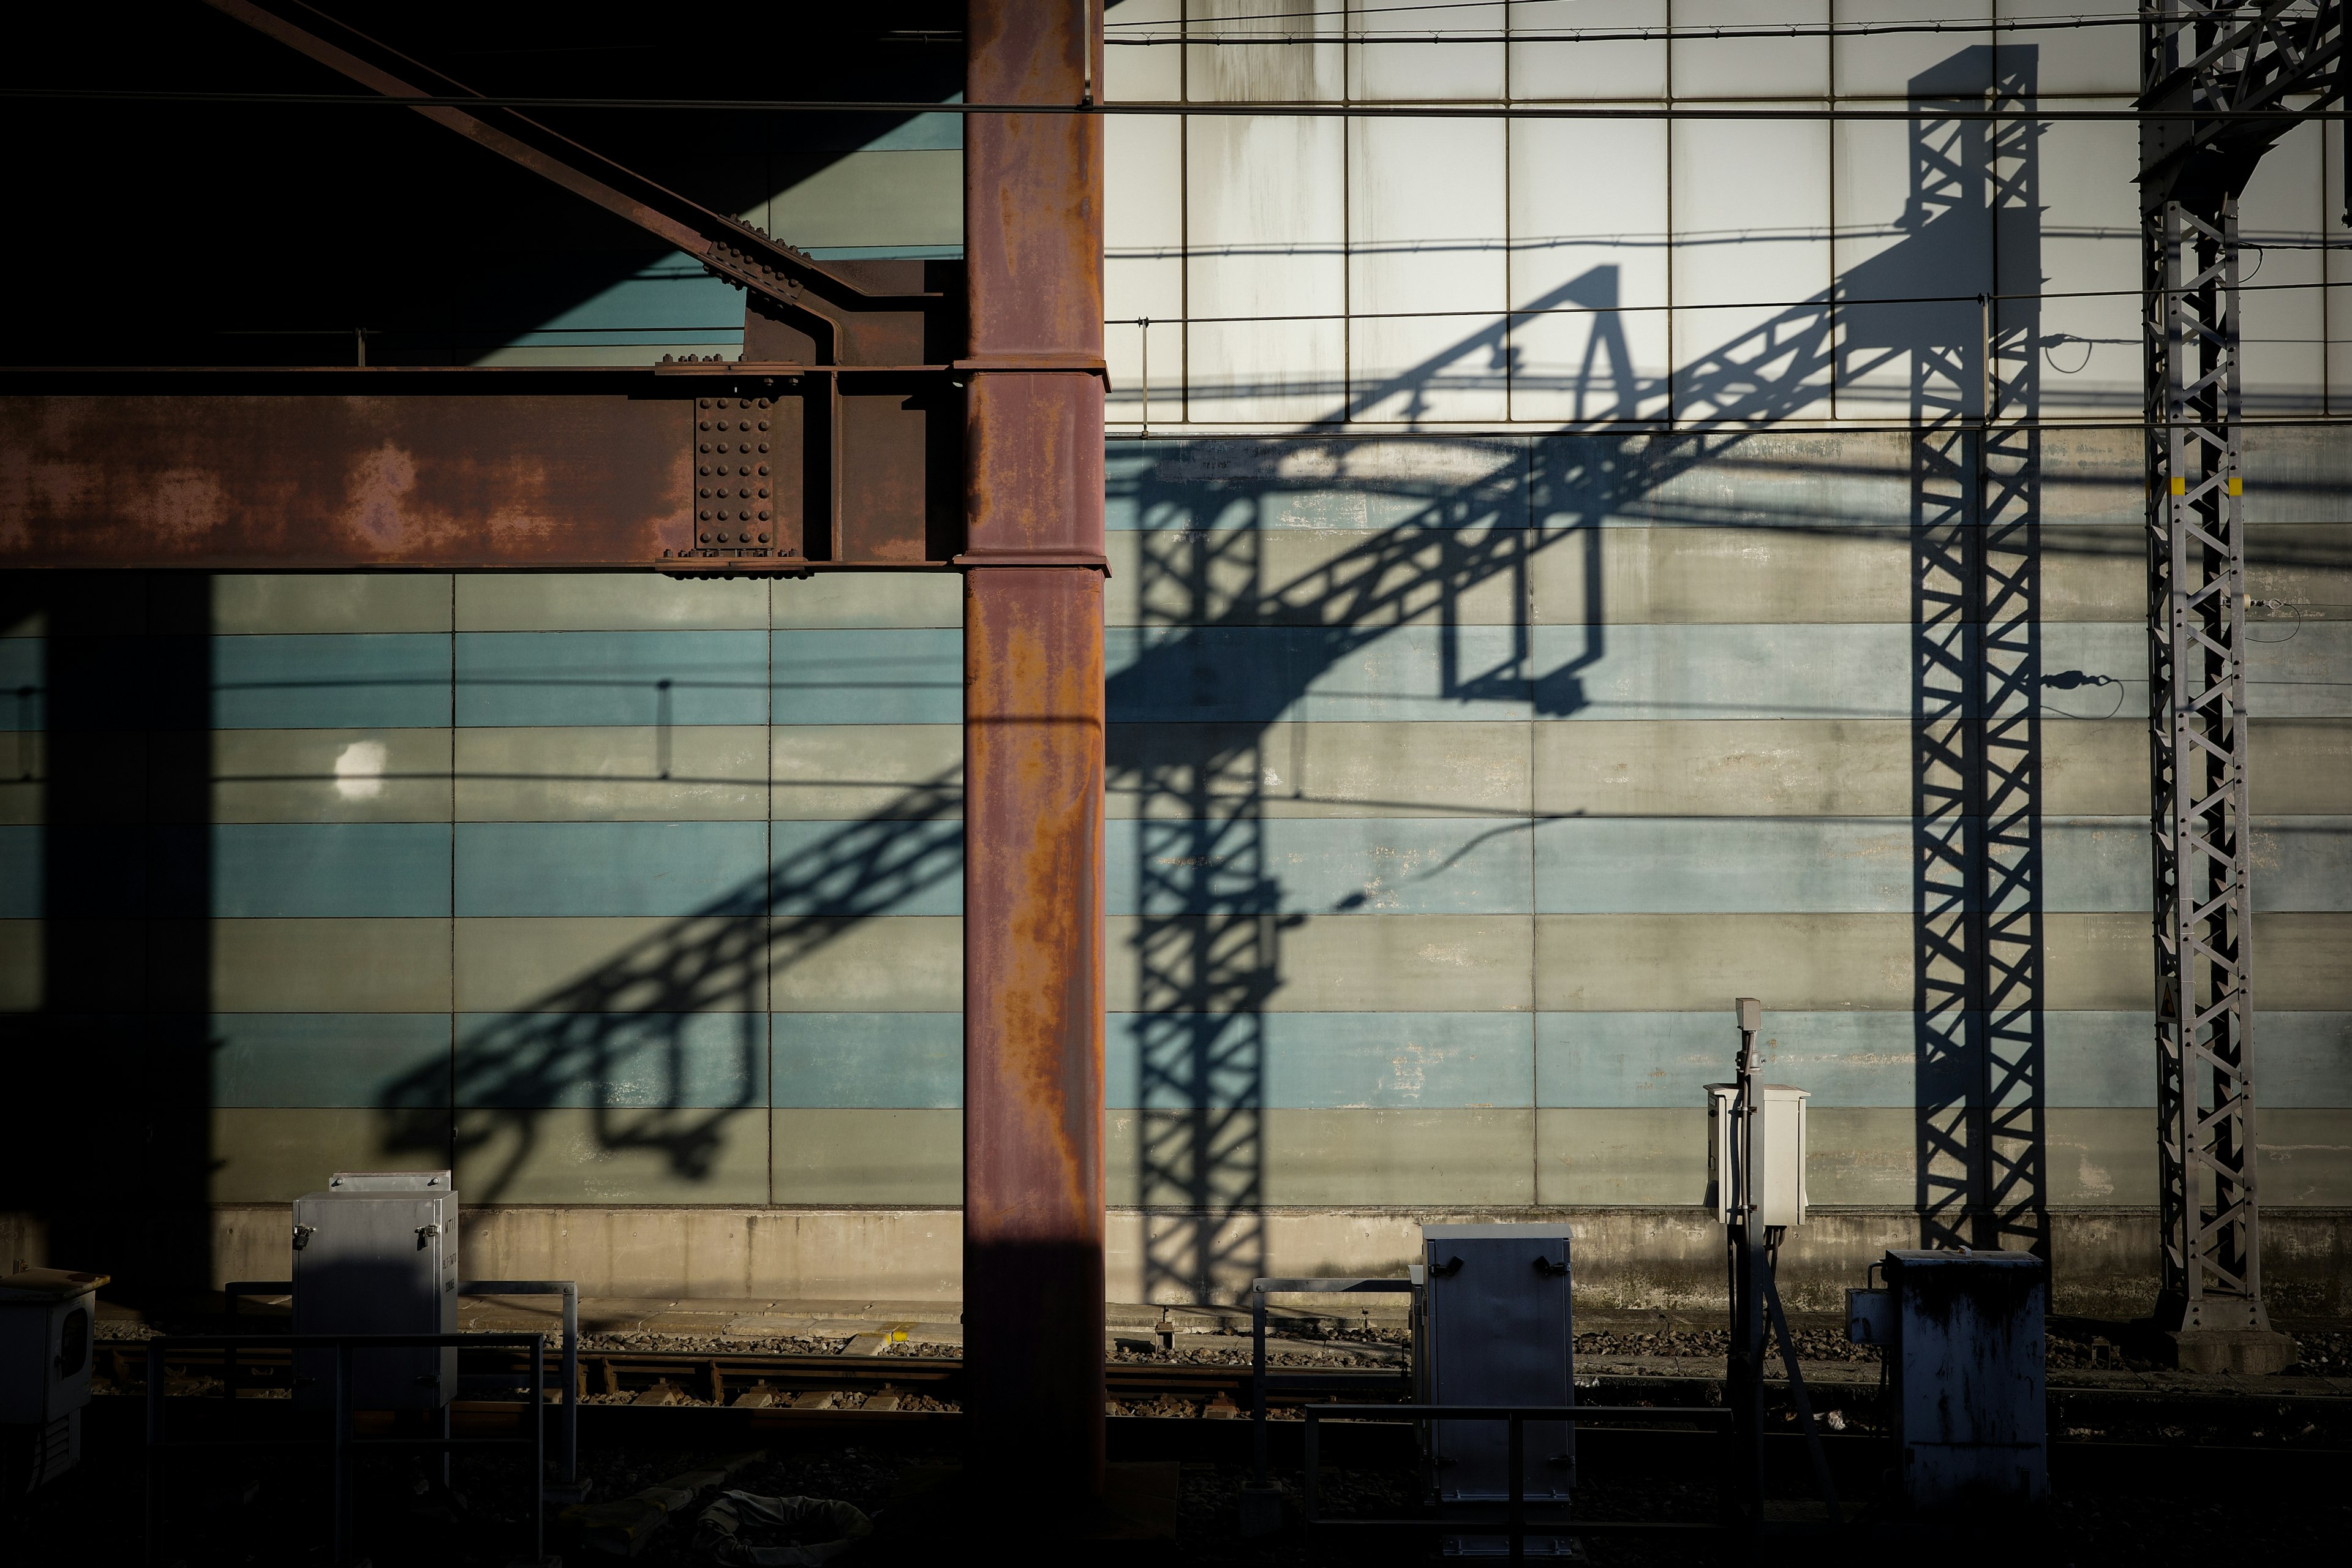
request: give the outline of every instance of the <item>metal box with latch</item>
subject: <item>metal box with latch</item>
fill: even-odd
[[[28,1488],[40,1485],[71,1468],[79,1460],[81,1411],[90,1400],[94,1294],[109,1276],[52,1268],[34,1268],[0,1278],[0,1422],[9,1447],[8,1482]]]
[[[1899,1487],[1906,1504],[1919,1510],[2038,1501],[2047,1496],[2044,1309],[2046,1269],[2042,1260],[2028,1252],[1962,1250],[1891,1250],[1884,1258],[1885,1288],[1847,1290],[1848,1331],[1853,1342],[1880,1346],[1886,1363]]]
[[[326,1189],[299,1197],[293,1210],[293,1331],[299,1334],[427,1334],[457,1332],[458,1203],[449,1171],[411,1173],[337,1173]],[[446,1405],[457,1387],[456,1346],[362,1350],[353,1354],[350,1408],[433,1408]],[[297,1400],[317,1407],[331,1404],[335,1361],[331,1351],[305,1351],[297,1357]]]
[[[1565,1406],[1574,1404],[1569,1228],[1565,1224],[1423,1226],[1424,1284],[1415,1315],[1413,1363],[1420,1402],[1437,1405]],[[1430,1488],[1438,1505],[1482,1505],[1480,1511],[1496,1511],[1508,1497],[1507,1428],[1502,1421],[1430,1421],[1425,1439]],[[1523,1494],[1530,1508],[1566,1509],[1574,1481],[1573,1427],[1566,1422],[1527,1422],[1522,1459]],[[1460,1535],[1444,1541],[1448,1555],[1508,1555],[1504,1536]],[[1525,1547],[1529,1555],[1570,1555],[1570,1538],[1530,1535]]]
[[[1770,1227],[1804,1224],[1808,1201],[1806,1186],[1806,1107],[1811,1092],[1790,1085],[1759,1085],[1759,1105],[1752,1123],[1756,1143],[1752,1171],[1758,1185],[1756,1222]],[[1727,1179],[1733,1168],[1733,1121],[1738,1086],[1729,1083],[1707,1084],[1707,1202],[1715,1207],[1718,1224],[1730,1224],[1735,1184]]]

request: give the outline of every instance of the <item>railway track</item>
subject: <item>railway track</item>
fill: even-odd
[[[921,1411],[959,1407],[965,1372],[961,1360],[902,1355],[681,1352],[593,1349],[580,1352],[578,1394],[584,1405],[620,1404]],[[1116,1405],[1197,1405],[1204,1415],[1247,1413],[1252,1378],[1247,1365],[1111,1361],[1106,1363],[1106,1394]],[[294,1387],[291,1352],[263,1347],[233,1353],[212,1348],[173,1350],[164,1356],[165,1395],[174,1397],[285,1397]],[[1409,1380],[1402,1369],[1276,1367],[1268,1406],[1283,1410],[1334,1400],[1391,1401],[1409,1396]],[[458,1367],[465,1397],[519,1397],[529,1376],[526,1354],[503,1348],[461,1351]],[[144,1394],[147,1371],[145,1349],[132,1342],[99,1345],[96,1370],[104,1382],[96,1393]],[[550,1376],[559,1375],[551,1355]]]

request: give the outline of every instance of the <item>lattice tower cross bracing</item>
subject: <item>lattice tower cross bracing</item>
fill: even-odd
[[[2237,119],[2345,100],[2345,0],[2265,0],[2240,5],[2160,0],[2142,26],[2142,196],[2147,553],[2161,1268],[2158,1326],[2185,1333],[2269,1331],[2261,1286],[2253,1053],[2252,913],[2245,661],[2245,503],[2242,485],[2239,198],[2260,159],[2293,124],[2291,118]]]

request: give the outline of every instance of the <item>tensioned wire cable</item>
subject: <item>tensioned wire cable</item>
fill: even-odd
[[[1906,305],[1977,304],[2074,299],[2142,298],[2148,291],[2137,289],[1874,298],[1819,297],[1796,300],[1439,310],[1402,311],[1366,311],[1105,319],[1104,325],[1244,324],[1256,322],[1517,317],[1549,315],[1597,315],[1676,310],[1841,309]],[[2239,285],[2238,293],[2352,287],[2352,279]],[[2160,291],[2185,296],[2204,291],[2193,287]],[[2352,248],[2352,241],[2343,245],[2296,248]]]
[[[1170,22],[1106,23],[1105,45],[1128,47],[1149,46],[1428,45],[1433,43],[1553,43],[1721,41],[1858,37],[1891,35],[1952,35],[2067,31],[2138,24],[2152,17],[2145,12],[2025,18],[1924,18],[1854,23],[1735,23],[1709,26],[1622,26],[1572,28],[1540,26],[1526,30],[1355,29],[1333,33],[1257,30],[1195,30],[1192,22],[1180,31],[1167,31]],[[1401,7],[1406,10],[1493,9],[1501,0],[1486,0],[1482,5]],[[1396,15],[1393,10],[1345,13],[1350,22]],[[1113,26],[1160,27],[1157,33],[1112,34]],[[1257,18],[1201,18],[1199,25],[1214,27],[1230,19],[1278,19],[1269,16]],[[1285,19],[1338,16],[1342,13],[1318,12]]]
[[[1340,8],[1290,12],[1183,16],[1181,24],[1213,26],[1242,21],[1293,22],[1338,18],[1346,21],[1436,12],[1478,11],[1490,12],[1504,8],[1514,0],[1414,0],[1412,4],[1345,5]],[[2109,14],[2080,14],[2060,18],[2028,18],[2034,21],[2080,21],[2084,25],[2159,19],[2169,14],[2144,9]],[[1103,25],[1106,35],[1114,29],[1171,26],[1171,18],[1118,20],[1106,16]],[[1529,5],[1532,0],[1515,0],[1521,5]],[[1955,19],[1985,22],[1984,18]]]
[[[1790,108],[1759,105],[1688,107],[1645,102],[1350,102],[1300,100],[1125,100],[1098,103],[972,103],[891,100],[803,100],[709,99],[624,99],[525,95],[467,96],[0,87],[0,100],[36,101],[167,102],[387,108],[552,109],[767,113],[921,114],[1124,117],[1128,116],[1480,120],[1634,120],[1759,121],[1892,121],[2195,122],[2208,124],[2293,124],[2352,119],[2343,109],[2215,110],[2189,108],[2040,109],[2021,107],[2039,99],[2021,96],[2006,99],[2009,107],[1963,107],[1944,99],[1899,108]],[[2314,91],[2322,100],[2334,96],[2332,88]]]

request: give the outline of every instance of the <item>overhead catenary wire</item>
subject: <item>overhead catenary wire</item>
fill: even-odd
[[[2132,12],[2007,19],[1987,17],[1932,18],[1839,23],[1737,23],[1709,26],[1622,26],[1581,28],[1540,27],[1526,30],[1352,29],[1336,33],[1255,30],[1168,30],[1168,22],[1106,24],[1106,46],[1222,46],[1499,44],[1717,41],[1861,37],[1891,35],[1956,35],[2063,31],[2135,25],[2146,19],[2146,13]],[[1113,26],[1160,27],[1161,32],[1113,35]],[[1351,17],[1391,16],[1394,10],[1349,13]],[[1492,9],[1501,0],[1486,0],[1486,5],[1461,8]],[[1214,23],[1265,18],[1203,18]],[[1433,6],[1399,9],[1447,9]]]
[[[1071,103],[977,103],[894,100],[800,100],[750,99],[614,98],[520,95],[468,96],[0,87],[0,100],[32,101],[165,102],[332,107],[575,110],[746,113],[916,115],[1151,116],[1511,120],[1676,120],[1748,121],[1905,121],[2192,122],[2290,126],[2310,121],[2340,121],[2352,117],[2343,109],[2220,110],[2193,108],[2038,109],[2035,97],[2005,97],[2005,107],[1967,108],[1941,100],[1896,108],[1789,108],[1765,104],[1687,106],[1654,102],[1451,102],[1276,100],[1129,100]]]
[[[1791,300],[1681,302],[1630,305],[1516,307],[1396,311],[1339,311],[1211,316],[1106,318],[1104,324],[1127,326],[1274,323],[1280,322],[1516,317],[1555,315],[1605,315],[1675,310],[1846,309],[1864,307],[1994,303],[2076,299],[2143,298],[2145,289],[2115,289],[1870,298],[1821,297]],[[2279,290],[2352,288],[2352,279],[2238,285],[2239,293]],[[2187,295],[2200,291],[2195,287],[2159,291]]]
[[[1244,21],[1303,22],[1339,19],[1344,24],[1357,20],[1439,12],[1507,10],[1512,0],[1418,0],[1405,5],[1347,5],[1335,9],[1286,12],[1260,12],[1181,17],[1181,24],[1216,26]],[[2079,14],[2068,18],[2030,18],[2035,21],[2079,21],[2081,25],[2118,24],[2155,19],[2161,14],[2149,9],[2104,14]],[[1106,37],[1115,29],[1165,27],[1171,25],[1169,18],[1119,20],[1106,16],[1103,23]],[[1954,21],[1987,22],[1986,18],[1958,18]]]

